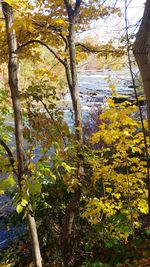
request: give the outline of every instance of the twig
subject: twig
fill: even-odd
[[[10,149],[4,141],[0,139],[0,145],[4,148],[7,153],[9,160],[10,163],[13,168],[13,172],[17,175],[18,175],[17,171],[15,170],[14,165],[15,162],[14,157]]]

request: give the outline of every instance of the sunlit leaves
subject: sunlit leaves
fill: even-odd
[[[9,189],[9,190],[14,188],[14,187],[16,183],[16,182],[13,176],[11,175],[7,176],[9,177],[0,180],[0,190],[1,194],[2,194]]]
[[[99,144],[100,148],[96,153],[94,157],[89,159],[89,162],[92,168],[92,180],[95,187],[100,183],[102,184],[102,189],[99,198],[92,198],[87,201],[86,209],[83,213],[82,216],[90,219],[92,223],[98,223],[101,219],[101,213],[108,217],[115,215],[116,213],[124,208],[131,209],[132,213],[132,219],[137,214],[148,212],[147,195],[147,186],[145,182],[147,175],[147,165],[145,155],[145,148],[142,130],[140,121],[135,118],[138,111],[136,106],[126,101],[122,103],[116,104],[114,103],[113,99],[108,99],[108,105],[104,109],[102,114],[100,116],[100,121],[99,130],[91,137],[92,144]],[[114,84],[109,85],[116,97],[115,88]]]
[[[22,212],[24,208],[28,205],[28,200],[24,198],[23,199],[22,197],[21,202],[18,203],[16,207],[16,210],[18,214]]]
[[[13,8],[15,8],[13,9],[19,12],[22,12],[26,10],[30,7],[31,9],[31,6],[28,0],[20,0],[22,1],[18,0],[6,0],[5,2],[11,6]]]

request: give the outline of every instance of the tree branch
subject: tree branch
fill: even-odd
[[[55,53],[53,49],[50,48],[47,44],[40,40],[35,40],[37,39],[33,40],[30,40],[27,42],[19,46],[18,46],[17,50],[19,50],[19,49],[24,47],[33,43],[38,43],[42,45],[48,49],[60,63],[64,66],[65,66],[65,64],[64,60],[63,60]]]
[[[83,48],[83,50],[88,52],[91,53],[97,54],[99,53],[103,53],[104,55],[107,54],[111,54],[118,53],[120,55],[124,55],[125,53],[125,51],[121,50],[121,47],[120,49],[116,49],[112,47],[112,49],[101,49],[94,47],[96,48],[92,47],[89,47],[88,45],[81,43],[76,43],[76,47],[80,47],[79,46]]]
[[[43,23],[33,20],[33,23],[38,26],[41,27],[47,27],[49,29],[53,30],[54,32],[55,33],[61,37],[61,38],[64,42],[66,46],[68,46],[67,39],[68,38],[64,38],[66,37],[62,34],[62,30],[59,28],[53,25],[47,25],[47,23]]]
[[[70,16],[71,15],[72,15],[74,11],[71,4],[70,4],[68,0],[64,0],[64,4],[65,4],[68,15],[69,18]]]
[[[0,145],[4,148],[7,153],[9,160],[10,163],[13,168],[13,172],[17,175],[18,175],[17,171],[14,169],[14,165],[15,161],[12,153],[10,149],[4,141],[0,139]]]
[[[36,99],[37,100],[39,100],[43,106],[45,110],[49,116],[51,120],[55,123],[55,119],[53,117],[47,106],[44,102],[44,101],[38,96],[34,94],[27,93],[23,94],[20,95],[26,95],[24,96],[30,97],[30,96]],[[62,136],[62,132],[60,130],[58,126],[57,129],[61,136]]]
[[[49,112],[49,110],[46,105],[40,97],[34,94],[26,93],[25,94],[21,94],[19,95],[24,95],[28,97],[30,97],[30,96],[36,99],[37,100],[39,100],[43,106],[50,118],[54,121],[52,114]]]
[[[65,61],[65,66],[66,76],[69,88],[70,92],[71,94],[72,92],[72,80],[69,67],[68,65],[67,58]]]
[[[82,0],[76,0],[76,2],[74,12],[75,16],[77,16],[78,12],[79,14],[81,4],[82,2]]]
[[[72,17],[73,20],[76,19],[77,16],[80,10],[80,5],[81,7],[82,0],[76,0],[75,7],[73,10],[72,6],[68,0],[64,0],[64,4],[65,4],[68,15],[69,20],[71,20]]]
[[[52,25],[50,25],[49,24],[48,29],[51,29],[57,34],[61,37],[64,42],[66,46],[67,47],[68,47],[68,43],[67,38],[64,38],[66,37],[62,34],[62,30]]]

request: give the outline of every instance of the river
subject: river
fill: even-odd
[[[109,70],[101,71],[81,71],[78,73],[79,91],[81,106],[83,117],[84,120],[93,108],[98,108],[105,105],[107,98],[111,97],[112,92],[110,88],[109,89],[109,84],[113,84],[116,85],[116,91],[122,96],[124,96],[130,99],[134,99],[134,94],[133,90],[134,89],[127,87],[131,85],[131,78],[128,70],[114,71],[107,71]],[[14,232],[17,232],[16,228],[12,228],[8,231],[6,224],[0,224],[0,248],[4,248],[6,245],[9,238],[14,238]],[[11,201],[7,196],[3,195],[4,196],[0,196],[0,218],[7,218],[12,211],[13,210],[12,206]],[[64,118],[71,127],[73,123],[72,112],[70,112],[71,106],[71,100],[68,92],[63,98],[63,103]]]
[[[124,70],[114,71],[102,70],[104,71],[81,71],[78,73],[79,93],[83,119],[84,120],[93,108],[99,108],[102,106],[106,105],[106,100],[111,97],[112,93],[112,91],[109,87],[110,84],[113,84],[117,93],[129,99],[134,99],[134,93],[133,88],[128,88],[131,84],[131,77],[128,69]],[[70,95],[68,92],[64,97],[64,116],[69,125],[73,125],[73,120],[71,112],[69,110],[71,107],[71,102]]]

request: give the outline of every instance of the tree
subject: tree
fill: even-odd
[[[6,23],[6,30],[8,47],[9,57],[8,69],[9,85],[11,93],[15,124],[16,152],[17,150],[17,170],[16,172],[20,189],[21,198],[23,199],[24,193],[28,195],[27,189],[24,187],[23,182],[25,178],[26,172],[26,168],[24,148],[23,139],[23,132],[22,117],[21,106],[19,98],[18,81],[18,74],[17,51],[17,43],[15,30],[10,30],[13,26],[13,10],[11,6],[6,2],[2,2],[2,8]],[[29,199],[27,202],[27,218],[29,229],[32,245],[32,250],[34,259],[34,263],[36,267],[42,267],[41,257],[38,238],[35,220],[33,214],[32,207]]]
[[[62,230],[61,239],[62,249],[62,253],[65,265],[68,266],[72,264],[72,254],[70,242],[71,240],[71,234],[75,215],[79,209],[79,205],[82,189],[81,191],[82,179],[84,178],[83,153],[83,141],[82,118],[79,99],[77,77],[77,70],[76,55],[77,47],[81,46],[75,44],[75,36],[76,32],[82,31],[89,27],[91,20],[107,16],[111,13],[115,13],[119,10],[112,7],[106,7],[103,2],[93,1],[93,5],[91,5],[91,1],[83,2],[78,0],[74,1],[63,0],[63,4],[59,1],[38,1],[37,8],[37,12],[35,7],[36,3],[30,5],[28,12],[20,12],[18,18],[15,18],[13,29],[16,33],[18,43],[18,47],[14,51],[18,50],[18,55],[27,58],[32,56],[32,49],[38,45],[41,45],[48,49],[48,50],[65,69],[68,86],[72,100],[75,120],[75,139],[76,169],[75,173],[77,182],[76,186],[72,186],[73,193],[72,198],[66,208]],[[14,9],[18,11],[19,5],[19,1],[6,1],[11,4]],[[21,9],[24,9],[22,3],[27,4],[27,1],[21,1]],[[20,154],[24,156],[24,151]],[[30,7],[33,12],[30,12]]]
[[[64,4],[60,5],[59,1],[50,1],[50,5],[46,2],[38,2],[38,8],[40,4],[41,9],[48,13],[49,16],[45,15],[44,12],[40,12],[31,17],[31,24],[35,31],[34,35],[34,31],[28,35],[24,34],[25,37],[21,36],[19,41],[20,43],[19,50],[29,45],[39,44],[45,46],[63,66],[65,69],[68,86],[72,100],[75,122],[74,124],[75,128],[76,150],[77,161],[76,164],[76,178],[79,184],[81,183],[84,176],[84,169],[82,155],[83,145],[83,141],[82,118],[79,98],[77,76],[76,49],[75,35],[77,31],[82,31],[90,26],[90,21],[97,18],[107,16],[111,13],[117,13],[119,10],[112,7],[107,7],[102,3],[98,4],[96,0],[92,2],[96,4],[91,6],[91,2],[84,3],[83,1],[77,0],[72,2],[64,0]],[[71,242],[71,234],[75,215],[78,211],[81,194],[81,188],[79,185],[75,188],[71,202],[67,205],[63,223],[61,238],[61,247],[65,266],[71,266],[72,254],[70,242]],[[23,39],[27,40],[25,43]],[[33,38],[35,34],[35,40]]]
[[[149,59],[150,55],[150,51],[149,47],[150,43],[149,39],[150,35],[149,25],[150,21],[150,14],[149,16],[150,8],[150,1],[147,0],[145,6],[145,8],[141,24],[138,32],[136,38],[133,48],[133,52],[139,68],[143,83],[144,89],[145,94],[147,103],[147,112],[149,139],[150,137],[150,73],[149,75],[150,69],[150,63]],[[150,181],[148,178],[148,191],[149,189],[148,197],[148,201],[150,204]],[[150,214],[150,209],[149,212]]]
[[[147,0],[145,6],[145,8],[141,24],[138,32],[136,38],[136,40],[133,47],[133,52],[136,60],[142,77],[145,94],[147,102],[147,108],[148,108],[147,112],[148,116],[149,136],[150,138],[150,80],[150,71],[149,73],[150,65],[149,57],[150,55],[150,45],[149,41],[150,33],[149,26],[148,26],[150,22],[150,1]]]
[[[144,145],[140,121],[135,120],[131,115],[138,110],[134,104],[127,101],[118,104],[112,99],[108,99],[108,106],[104,108],[103,112],[99,117],[99,130],[93,134],[91,140],[94,145],[99,143],[99,147],[93,151],[93,156],[88,159],[92,169],[92,176],[91,178],[95,187],[101,182],[103,186],[99,195],[95,197],[89,197],[87,206],[83,216],[88,217],[96,224],[101,221],[103,216],[110,217],[118,213],[118,211],[128,213],[127,218],[134,223],[139,216],[140,212],[146,214],[148,213],[147,197],[147,192],[145,180],[146,170],[146,163],[144,158],[143,160],[144,149]],[[113,96],[117,98],[119,96],[113,91]]]

